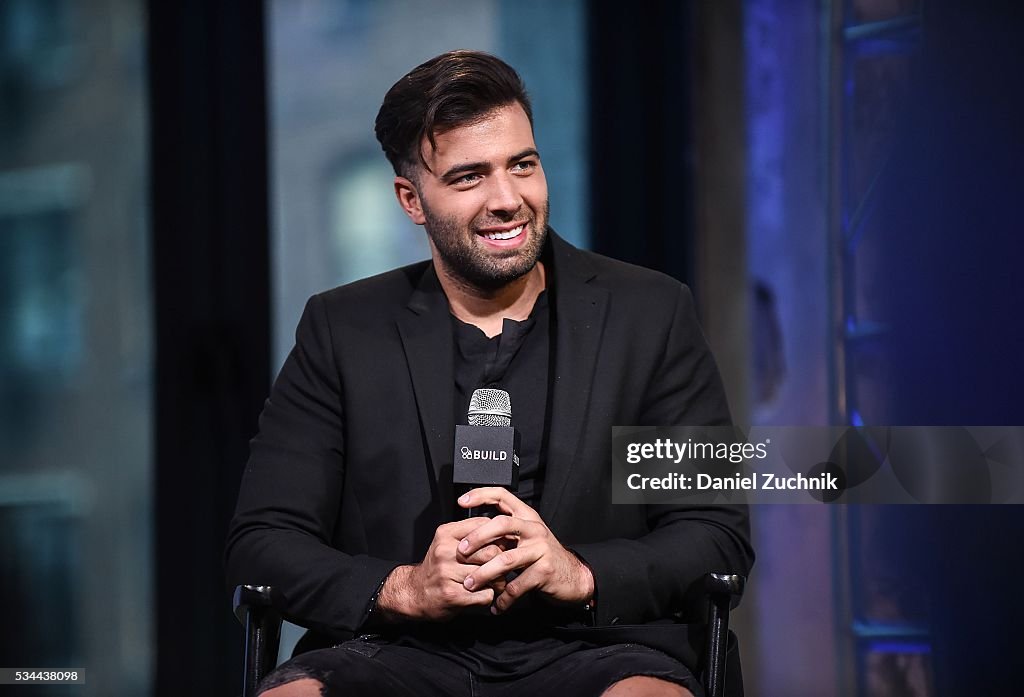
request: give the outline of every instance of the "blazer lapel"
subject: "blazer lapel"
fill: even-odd
[[[601,342],[608,302],[608,292],[589,283],[596,273],[588,261],[573,248],[551,232],[555,289],[555,350],[554,373],[551,380],[551,422],[544,487],[539,511],[542,518],[550,524],[557,516],[561,499],[573,469],[592,391],[597,355]]]
[[[412,294],[405,313],[398,318],[397,325],[408,364],[423,435],[428,450],[443,520],[450,520],[454,509],[452,478],[452,467],[454,440],[453,408],[454,390],[453,342],[448,303],[433,268],[430,264]]]

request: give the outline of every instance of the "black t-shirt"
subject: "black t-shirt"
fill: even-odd
[[[546,292],[541,292],[529,317],[522,321],[504,319],[501,334],[489,338],[476,326],[463,322],[452,315],[455,352],[454,368],[455,386],[455,424],[466,424],[468,407],[473,391],[484,387],[502,389],[509,393],[512,409],[512,424],[521,435],[518,497],[535,509],[540,498],[545,462],[545,431],[548,385],[550,319]]]
[[[501,334],[488,338],[480,329],[453,316],[455,396],[455,423],[466,424],[469,401],[474,390],[483,387],[505,389],[509,394],[512,407],[512,423],[520,433],[520,468],[518,497],[532,507],[537,508],[541,494],[545,464],[552,319],[546,291],[538,296],[530,316],[524,321],[504,320]],[[552,636],[550,626],[580,621],[580,609],[553,606],[528,594],[519,600],[505,616],[491,616],[486,608],[472,609],[448,623],[407,625],[397,632],[383,632],[390,642],[441,654],[484,679],[532,672],[585,646],[580,641],[566,641]]]

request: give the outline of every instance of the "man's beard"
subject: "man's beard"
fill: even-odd
[[[531,211],[523,233],[529,236],[522,246],[509,250],[486,250],[476,239],[475,229],[508,223],[513,221],[474,221],[469,228],[453,219],[437,216],[421,198],[426,230],[447,270],[459,280],[475,288],[486,291],[494,291],[525,275],[534,268],[544,246],[549,209],[547,200],[539,217]]]

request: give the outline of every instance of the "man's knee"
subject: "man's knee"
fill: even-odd
[[[319,669],[297,664],[292,660],[283,664],[272,671],[261,681],[258,687],[257,697],[322,697],[324,690],[324,674]]]
[[[693,693],[680,685],[656,678],[647,676],[633,676],[616,682],[603,693],[602,697],[693,697]]]
[[[311,678],[301,678],[266,689],[259,693],[259,697],[321,697],[323,688],[323,684],[318,680]]]

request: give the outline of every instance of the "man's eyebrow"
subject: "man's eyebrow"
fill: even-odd
[[[453,166],[441,175],[441,180],[447,180],[459,174],[477,171],[488,168],[490,164],[486,162],[470,162]],[[535,157],[539,158],[539,152],[534,148],[527,148],[515,154],[508,158],[509,163],[516,162],[529,157]]]
[[[471,162],[457,165],[444,172],[441,176],[441,180],[446,180],[458,174],[476,171],[487,168],[489,165],[485,162]]]
[[[528,148],[510,157],[508,161],[510,162],[514,162],[530,157],[535,157],[539,159],[540,156],[538,151],[534,148]]]

